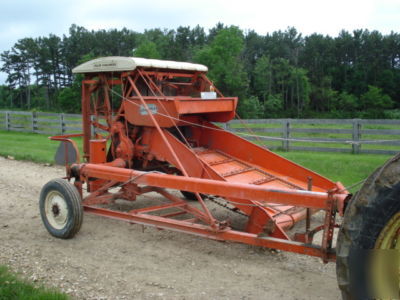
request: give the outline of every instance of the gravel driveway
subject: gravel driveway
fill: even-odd
[[[336,282],[334,263],[325,265],[318,259],[289,253],[275,252],[240,244],[218,242],[184,234],[144,227],[85,214],[82,230],[72,240],[60,240],[49,235],[42,224],[38,209],[38,199],[41,187],[51,179],[64,176],[63,168],[7,159],[0,157],[0,264],[8,265],[11,269],[21,273],[24,277],[47,286],[54,286],[78,299],[308,299],[339,299],[339,292]]]

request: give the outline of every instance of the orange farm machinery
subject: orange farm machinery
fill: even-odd
[[[396,258],[400,245],[397,240],[400,230],[400,203],[398,196],[400,168],[396,156],[372,174],[356,196],[352,197],[342,184],[333,182],[324,177],[223,129],[221,125],[233,119],[238,101],[237,97],[225,97],[206,76],[207,67],[197,64],[130,57],[104,57],[87,62],[75,68],[74,73],[83,74],[82,89],[82,134],[55,136],[50,139],[61,141],[55,161],[66,166],[67,174],[65,178],[52,180],[43,187],[40,197],[40,212],[45,226],[52,235],[59,238],[71,238],[80,230],[84,212],[163,229],[168,229],[222,241],[229,241],[320,257],[324,262],[337,261],[338,282],[344,298],[353,299],[368,297],[374,293],[399,293],[399,262],[394,263],[384,257]],[[148,205],[123,212],[109,207],[118,199],[134,202],[138,196],[154,191],[163,196],[164,202],[155,204],[149,199]],[[209,202],[215,202],[246,217],[248,221],[242,226],[232,226],[230,220],[218,218],[209,209]],[[292,233],[288,231],[303,219],[303,230]],[[83,138],[83,154],[79,153],[75,137]],[[333,248],[334,228],[340,228],[337,246]],[[315,213],[319,213],[320,224],[311,221]],[[337,214],[345,217],[339,225]],[[374,253],[391,253],[396,255],[376,255]],[[322,237],[314,240],[316,232]],[[371,251],[375,249],[395,251]]]

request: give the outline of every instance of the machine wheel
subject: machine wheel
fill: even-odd
[[[376,171],[368,178],[361,189],[350,202],[347,208],[337,242],[337,256],[336,269],[339,288],[342,290],[342,299],[400,299],[399,273],[400,263],[399,257],[400,245],[400,169],[399,154]],[[393,251],[385,251],[390,249]]]
[[[71,238],[80,230],[83,219],[83,209],[81,203],[81,197],[77,189],[69,182],[63,179],[56,179],[50,181],[42,188],[39,201],[40,214],[45,227],[51,235],[58,238],[67,239]]]

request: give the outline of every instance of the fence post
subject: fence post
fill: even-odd
[[[289,151],[290,147],[290,143],[288,139],[290,138],[290,119],[284,119],[282,123],[282,139],[283,137],[282,143],[282,147],[284,151]]]
[[[91,126],[91,137],[93,138],[95,136],[96,132],[96,130],[94,126],[93,125],[93,121],[95,120],[95,116],[93,115],[90,116],[91,124],[90,122]]]
[[[5,113],[5,128],[8,132],[10,129],[10,113],[11,112],[7,111]]]
[[[32,123],[31,121],[32,132],[34,133],[35,132],[36,124],[36,112],[32,112],[31,119]]]
[[[65,131],[64,116],[64,115],[62,112],[60,115],[60,123],[61,135],[64,135]]]
[[[360,119],[353,119],[353,124],[352,139],[353,143],[352,146],[352,153],[355,154],[359,154],[360,152],[361,146],[359,143],[361,136],[361,128]]]

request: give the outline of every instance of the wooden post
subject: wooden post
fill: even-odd
[[[290,149],[290,144],[288,139],[290,138],[290,119],[284,119],[282,123],[282,139],[283,137],[282,143],[282,147],[284,151],[289,151]]]
[[[5,113],[5,128],[8,132],[10,129],[10,113],[11,112],[7,111]]]
[[[36,112],[32,112],[31,117],[31,128],[33,133],[35,132],[36,124]]]
[[[60,115],[60,127],[61,135],[64,135],[65,131],[64,116],[64,115],[62,112]]]
[[[96,135],[96,131],[95,127],[94,127],[92,122],[95,120],[95,116],[93,115],[91,115],[90,118],[91,123],[90,126],[91,133],[91,137],[94,137]]]
[[[359,143],[361,136],[361,128],[360,119],[353,119],[353,124],[352,139],[353,143],[352,146],[352,153],[355,154],[359,154],[360,152],[361,146]]]

